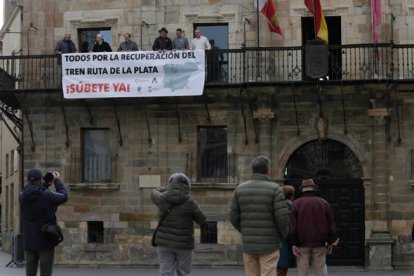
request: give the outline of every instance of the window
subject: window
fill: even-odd
[[[205,222],[205,223],[201,225],[201,232],[200,243],[217,243],[217,222]]]
[[[104,241],[104,232],[103,221],[88,221],[88,230],[87,228],[88,234],[88,243],[103,243]]]
[[[198,178],[206,178],[223,179],[227,177],[228,170],[227,141],[227,127],[199,127],[199,161]]]
[[[339,49],[330,49],[328,56],[328,62],[329,70],[327,78],[334,80],[338,80],[342,78],[342,59],[343,57],[342,50],[338,48]],[[341,16],[325,16],[326,21],[328,29],[328,33],[329,45],[342,45],[341,36]],[[301,21],[302,29],[302,45],[306,45],[309,40],[314,40],[315,38],[314,24],[313,17],[302,17]],[[303,54],[302,60],[304,66],[306,58]],[[306,70],[303,70],[303,74],[305,74],[306,74]],[[304,75],[305,80],[308,76]]]
[[[5,215],[4,227],[7,231],[9,224],[8,224],[9,222],[9,213],[7,209],[8,209],[9,203],[9,188],[7,185],[5,188],[5,204],[6,208]]]
[[[213,39],[215,42],[215,46],[219,47],[221,49],[228,49],[228,25],[229,24],[226,23],[222,24],[194,24],[194,30],[198,28],[199,29],[201,30],[201,34],[206,37],[210,40]],[[193,38],[189,38],[190,41]]]
[[[10,156],[11,160],[10,161],[10,175],[14,175],[13,174],[15,170],[15,166],[14,168],[15,162],[15,155],[14,150],[12,150]]]
[[[14,166],[13,164],[14,168],[14,172],[17,172],[18,170],[19,154],[17,150],[12,151],[14,152]]]
[[[10,185],[10,196],[9,194],[10,201],[10,205],[8,207],[9,210],[8,210],[10,214],[9,215],[10,221],[9,228],[12,229],[14,228],[14,185],[12,182]]]
[[[213,51],[209,52],[206,52],[207,60],[207,82],[223,82],[227,81],[228,63],[228,56],[226,51],[220,51],[229,48],[228,35],[228,23],[220,24],[194,24],[194,29],[198,28],[201,30],[201,34],[209,39]]]
[[[86,28],[84,29],[78,29],[78,42],[79,40],[78,51],[81,52],[90,52],[94,46],[95,39],[97,34],[100,33],[103,35],[104,41],[106,41],[112,48],[112,32],[110,28]]]
[[[109,129],[84,129],[83,132],[83,180],[87,182],[91,182],[110,181],[112,173],[112,157],[110,153],[110,133]]]
[[[9,154],[6,154],[5,159],[6,163],[5,164],[6,168],[5,166],[5,177],[7,178],[9,174]]]

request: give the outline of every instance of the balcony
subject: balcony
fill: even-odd
[[[71,155],[69,164],[67,181],[72,189],[90,189],[111,190],[115,190],[119,188],[119,184],[117,184],[117,155],[103,154],[90,154],[85,156]]]
[[[236,86],[241,85],[306,83],[311,81],[304,75],[305,51],[305,46],[290,47],[254,48],[232,49],[206,52],[206,85],[211,87],[218,86]],[[344,83],[374,81],[387,81],[402,82],[414,80],[414,45],[376,44],[360,44],[352,45],[329,46],[329,74],[322,80],[327,83]],[[61,69],[58,55],[46,55],[42,56],[0,56],[0,91],[12,91],[16,90],[25,91],[39,90],[43,91],[60,89],[61,75]]]

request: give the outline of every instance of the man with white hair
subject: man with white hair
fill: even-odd
[[[208,38],[205,38],[207,37],[201,35],[201,30],[197,28],[194,32],[195,36],[191,43],[190,48],[192,50],[209,50],[211,49],[211,45],[209,42]]]
[[[103,36],[103,35],[99,33],[99,34],[96,35],[96,41],[92,50],[92,52],[112,52],[112,50],[110,46],[107,42],[104,41]]]

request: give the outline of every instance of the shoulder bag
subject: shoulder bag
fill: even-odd
[[[182,204],[177,204],[179,205],[170,205],[170,207],[163,213],[158,222],[158,224],[153,233],[151,241],[151,245],[155,247],[157,246],[157,244],[155,240],[156,238],[156,234],[160,227],[162,223],[174,207],[181,205]]]

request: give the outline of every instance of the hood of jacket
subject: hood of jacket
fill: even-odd
[[[167,187],[167,189],[163,194],[164,199],[171,204],[176,205],[183,203],[189,199],[190,197],[190,188],[188,184],[186,183],[170,183]]]
[[[43,186],[36,184],[29,184],[27,185],[26,185],[21,193],[21,199],[23,202],[27,202],[27,203],[36,201],[41,195],[42,193],[45,189]]]

